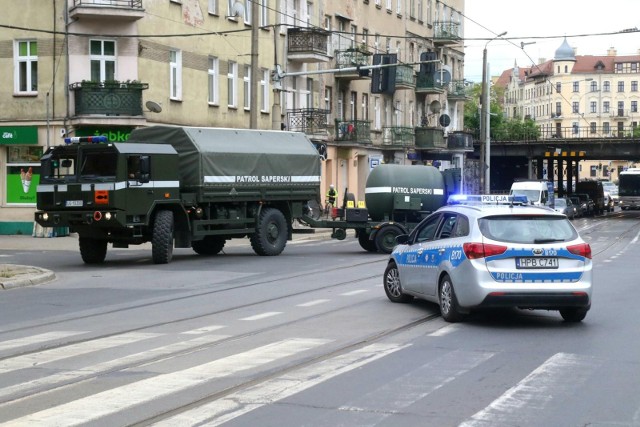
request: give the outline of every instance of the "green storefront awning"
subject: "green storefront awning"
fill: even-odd
[[[38,132],[36,126],[0,126],[0,145],[14,145],[18,144],[31,145],[38,145]]]

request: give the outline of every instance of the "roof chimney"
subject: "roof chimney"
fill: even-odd
[[[607,55],[610,56],[617,56],[617,52],[615,48],[614,47],[610,47],[607,51]]]

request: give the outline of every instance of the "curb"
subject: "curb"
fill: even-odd
[[[0,273],[4,268],[8,268],[16,272],[15,276],[6,279],[0,278],[0,288],[6,290],[21,287],[42,284],[51,281],[56,277],[54,272],[43,268],[31,266],[7,264],[0,264]]]

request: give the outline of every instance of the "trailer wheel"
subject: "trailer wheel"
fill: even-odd
[[[224,247],[226,242],[225,238],[217,236],[207,236],[203,239],[198,241],[192,241],[192,248],[197,254],[202,255],[215,255],[219,253]]]
[[[288,229],[286,220],[282,212],[274,208],[264,208],[261,212],[257,222],[256,231],[250,238],[252,248],[256,254],[263,256],[274,256],[280,254],[285,248],[287,239]]]
[[[87,264],[97,264],[102,263],[105,259],[107,251],[107,241],[99,239],[84,237],[79,237],[79,244],[80,252],[83,262]]]
[[[378,231],[375,238],[375,243],[378,251],[386,254],[390,254],[393,250],[396,245],[395,238],[399,235],[403,233],[401,229],[397,226],[393,225],[387,225]]]
[[[365,250],[369,252],[377,252],[377,249],[376,242],[370,239],[370,234],[363,230],[358,231],[358,241],[361,247]]]
[[[155,264],[165,264],[171,262],[173,250],[174,226],[174,219],[173,212],[168,210],[162,210],[157,212],[154,222],[152,240],[152,259]]]

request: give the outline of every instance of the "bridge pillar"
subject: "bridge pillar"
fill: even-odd
[[[568,161],[567,170],[567,184],[568,188],[567,190],[568,194],[572,194],[573,192],[573,175],[574,169],[577,165],[577,161],[573,160],[575,159],[570,158]]]

